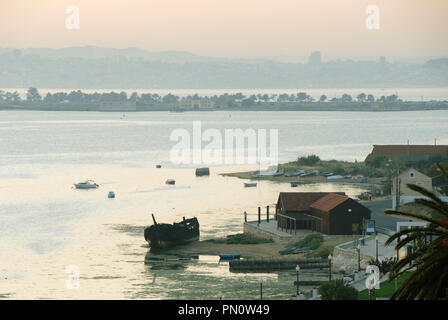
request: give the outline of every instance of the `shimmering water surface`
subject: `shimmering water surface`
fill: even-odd
[[[196,216],[201,222],[201,239],[242,232],[243,211],[248,211],[255,219],[256,207],[274,203],[279,191],[291,191],[289,184],[261,181],[256,188],[244,188],[242,179],[220,176],[219,173],[254,169],[254,165],[212,167],[210,177],[195,177],[193,165],[179,168],[169,162],[169,152],[174,143],[168,137],[175,128],[191,129],[193,120],[202,120],[203,128],[230,129],[279,129],[280,161],[294,160],[297,156],[315,153],[326,159],[362,160],[370,152],[372,144],[406,143],[408,138],[412,144],[448,143],[448,111],[371,113],[327,112],[211,112],[171,113],[158,112],[130,113],[0,111],[0,298],[33,299],[65,298],[125,299],[138,298],[161,299],[199,299],[216,297],[220,291],[226,299],[250,299],[259,297],[259,282],[263,281],[264,297],[268,299],[286,299],[294,293],[295,272],[264,274],[236,274],[228,272],[228,263],[219,264],[216,256],[200,256],[198,260],[184,261],[180,266],[154,270],[143,262],[148,249],[143,239],[142,228],[152,223],[151,213],[155,214],[158,221],[171,223],[184,217]],[[332,184],[303,185],[293,191],[345,191],[351,196],[363,191],[361,187]],[[67,289],[66,266],[75,265],[80,269],[80,289]],[[74,190],[71,184],[90,177],[102,186],[95,190]],[[164,183],[167,178],[176,179],[176,185],[170,187]],[[116,193],[116,199],[107,199],[108,190]],[[162,164],[162,169],[155,169],[155,164]]]

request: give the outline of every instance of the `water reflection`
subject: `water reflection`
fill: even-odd
[[[219,293],[222,293],[223,299],[229,300],[238,299],[259,299],[260,283],[263,283],[263,299],[289,299],[295,292],[296,270],[287,270],[257,273],[249,272],[229,272],[229,262],[220,260],[219,256],[209,255],[192,256],[155,254],[148,251],[144,257],[144,267],[145,281],[140,282],[134,289],[131,298],[148,298],[153,300],[154,296],[172,299],[219,299]],[[325,269],[301,270],[300,277],[301,281],[328,282],[329,273]],[[300,285],[301,291],[308,291],[316,287],[316,285]],[[332,276],[338,279],[338,274]]]
[[[295,272],[257,273],[231,273],[227,262],[220,262],[218,256],[200,255],[198,259],[144,263],[148,248],[143,237],[143,228],[152,224],[151,213],[155,214],[159,223],[171,223],[186,217],[197,217],[201,225],[201,240],[243,232],[244,211],[249,212],[248,220],[257,220],[257,206],[265,206],[275,202],[280,191],[344,191],[351,197],[367,190],[365,185],[316,184],[300,186],[292,190],[289,184],[260,180],[256,188],[244,188],[243,180],[219,175],[220,173],[256,170],[254,166],[212,167],[209,177],[195,177],[195,167],[179,168],[169,162],[169,135],[177,127],[191,128],[191,121],[200,115],[206,127],[215,126],[220,130],[237,127],[246,128],[252,127],[279,128],[280,160],[294,160],[297,156],[316,152],[326,159],[362,159],[370,152],[372,143],[398,143],[404,127],[410,129],[404,133],[412,141],[424,143],[424,137],[438,135],[441,143],[446,140],[447,111],[390,114],[336,113],[260,113],[255,121],[252,114],[234,111],[230,121],[227,113],[188,113],[181,116],[165,113],[138,113],[129,115],[125,126],[110,113],[4,112],[0,127],[3,136],[0,140],[0,198],[0,296],[21,299],[58,298],[65,299],[111,299],[134,298],[163,299],[201,299],[217,297],[217,292],[222,291],[225,299],[259,299],[259,283],[263,282],[264,297],[268,299],[288,299],[294,292]],[[81,271],[81,286],[79,290],[67,290],[66,285],[66,265],[78,265]],[[100,184],[100,188],[84,192],[71,188],[72,182],[91,177]],[[405,125],[417,117],[421,120],[417,129]],[[176,186],[164,185],[167,178],[176,179]],[[327,277],[324,272],[308,275],[319,279]],[[112,190],[118,195],[112,200],[107,198],[107,193]],[[155,164],[162,164],[162,169],[156,169]],[[322,133],[322,122],[326,131]]]

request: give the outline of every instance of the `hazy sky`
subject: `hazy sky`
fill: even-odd
[[[312,50],[320,50],[324,60],[337,58],[376,59],[380,54],[392,59],[413,59],[448,56],[448,0],[442,0],[146,0],[0,0],[0,47],[59,47],[91,45],[122,48],[129,47],[138,47],[150,50],[183,50],[202,55],[241,57],[267,57],[271,58],[288,57],[303,60]],[[68,30],[65,25],[67,16],[66,7],[74,4],[80,9],[80,30]],[[376,5],[380,11],[380,30],[368,30],[364,23],[369,15],[365,12],[368,5]]]

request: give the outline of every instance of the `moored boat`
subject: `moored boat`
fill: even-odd
[[[285,250],[280,250],[279,253],[283,255],[284,254],[289,254],[294,252],[297,248],[295,247],[290,247],[292,248],[283,249]]]
[[[278,170],[272,175],[275,176],[280,176],[284,175],[284,169],[280,169],[282,170]]]
[[[196,217],[188,219],[183,218],[183,221],[171,224],[160,224],[156,222],[154,215],[152,216],[154,224],[144,229],[144,237],[152,249],[166,248],[199,240],[200,231],[199,230],[199,223]]]
[[[78,189],[92,189],[97,188],[100,186],[97,184],[92,180],[85,180],[87,181],[75,183],[74,186]]]
[[[239,250],[237,253],[231,254],[219,254],[220,259],[223,260],[227,260],[240,259],[241,255],[241,253]]]
[[[175,180],[173,179],[167,179],[165,183],[170,185],[174,185],[175,184]]]
[[[257,183],[244,183],[244,186],[247,187],[256,187],[257,185]]]

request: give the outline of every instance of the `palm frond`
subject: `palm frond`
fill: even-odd
[[[422,195],[427,197],[434,201],[434,202],[440,204],[438,205],[446,206],[446,204],[435,194],[433,192],[426,189],[420,186],[413,184],[407,184],[407,187],[412,190],[421,194]]]
[[[405,236],[412,233],[417,232],[423,233],[422,236],[442,236],[444,233],[435,228],[427,227],[414,227],[416,228],[402,230],[397,232],[391,236],[386,240],[385,245],[389,245],[395,240]]]
[[[429,200],[425,198],[416,198],[418,199],[414,199],[414,203],[418,204],[422,206],[427,207],[438,213],[447,217],[448,217],[448,204],[443,204],[437,203],[431,200]]]
[[[415,240],[418,240],[423,238],[423,237],[421,233],[415,233],[411,234],[397,242],[395,249],[398,250],[404,247],[408,244],[412,242],[412,245]],[[429,246],[428,244],[427,246]]]
[[[443,224],[439,221],[427,216],[423,215],[406,212],[397,210],[385,210],[384,213],[390,215],[399,215],[414,218],[426,221],[427,222],[443,227],[444,227],[444,224]]]
[[[442,173],[443,176],[444,174],[445,178],[447,178],[448,180],[448,174],[445,170],[440,164],[441,163],[437,163],[437,166]]]
[[[412,264],[409,263],[412,261],[411,259],[405,260],[406,258],[403,259],[396,263],[396,268],[392,267],[392,268],[389,275],[389,279],[391,280],[396,278],[402,275],[408,271],[423,264],[423,262],[415,262]]]

